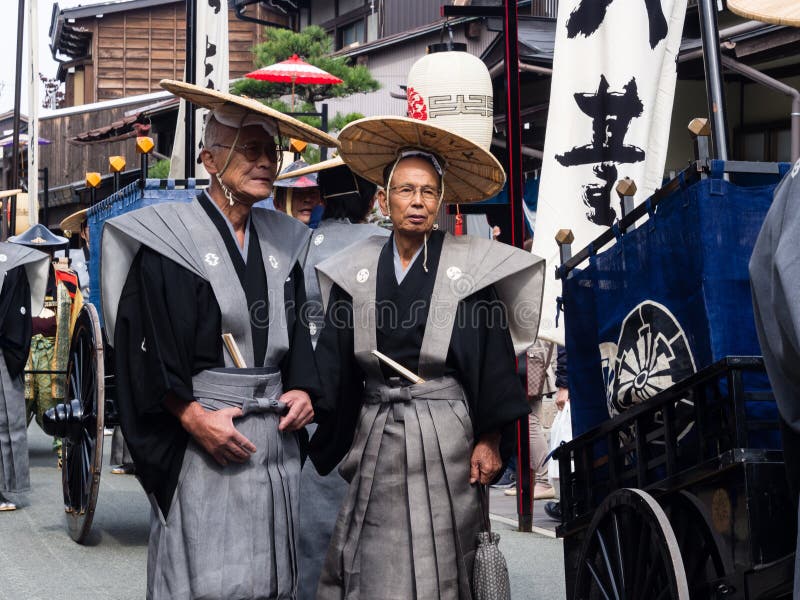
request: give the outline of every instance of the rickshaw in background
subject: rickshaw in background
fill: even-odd
[[[78,543],[84,542],[90,533],[99,491],[103,458],[103,442],[104,428],[119,425],[114,399],[114,368],[113,353],[105,338],[101,305],[100,274],[102,229],[106,220],[149,205],[165,202],[190,202],[208,181],[199,180],[147,179],[148,153],[153,149],[151,138],[137,138],[137,150],[141,155],[141,178],[120,189],[117,175],[124,167],[124,161],[110,161],[115,176],[115,191],[111,196],[92,204],[86,213],[90,236],[88,272],[93,285],[75,321],[69,344],[69,351],[64,370],[66,377],[65,400],[44,415],[44,429],[48,434],[62,439],[62,480],[64,505],[68,534]],[[86,183],[93,189],[100,183],[99,174],[88,174]]]
[[[624,200],[625,214],[621,221],[572,258],[569,232],[561,231],[562,264],[557,274],[562,281],[569,380],[574,439],[558,447],[562,521],[556,532],[563,539],[567,600],[624,599],[771,599],[792,597],[797,508],[790,497],[780,442],[778,416],[756,337],[747,264],[777,183],[792,165],[711,160],[699,153],[691,164],[635,210]],[[695,151],[707,148],[708,123],[695,129]]]

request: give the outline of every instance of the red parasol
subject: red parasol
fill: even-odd
[[[344,81],[302,60],[296,54],[287,60],[267,66],[246,74],[248,78],[278,83],[292,83],[292,111],[294,107],[294,84],[339,84]]]

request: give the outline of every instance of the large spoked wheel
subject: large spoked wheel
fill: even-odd
[[[716,532],[707,508],[696,496],[684,490],[661,500],[678,542],[692,598],[710,598],[716,595],[715,582],[733,572],[734,567],[723,538]]]
[[[62,453],[63,459],[62,474],[63,492],[68,531],[72,539],[81,544],[86,539],[91,529],[99,488],[103,455],[104,407],[105,406],[103,349],[101,332],[97,311],[93,305],[85,304],[80,312],[73,331],[68,362],[66,396],[70,404],[65,407],[70,413],[70,426],[63,440]]]
[[[648,493],[635,489],[620,489],[611,494],[597,510],[584,540],[577,569],[574,599],[582,600],[690,600],[689,590],[678,543],[666,515],[657,502]]]

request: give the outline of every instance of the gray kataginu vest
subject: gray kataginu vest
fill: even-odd
[[[249,306],[224,241],[201,205],[196,200],[188,204],[168,203],[151,206],[108,220],[103,230],[101,264],[102,304],[109,340],[113,343],[115,323],[120,296],[132,261],[141,246],[146,246],[179,264],[210,283],[221,311],[223,333],[232,333],[249,367],[276,365],[288,349],[289,342],[284,301],[284,284],[306,248],[309,231],[301,222],[276,211],[253,209],[251,215],[257,234],[267,278],[269,333],[264,365],[254,365]],[[229,354],[225,352],[226,367],[233,367]]]
[[[446,234],[443,244],[428,314],[428,319],[419,360],[420,376],[429,379],[440,376],[443,372],[459,301],[493,284],[506,310],[510,331],[516,354],[520,354],[536,340],[540,315],[545,264],[541,258],[508,245],[480,238]],[[353,298],[354,322],[367,324],[354,330],[354,344],[357,359],[368,375],[378,375],[380,371],[377,359],[371,352],[377,349],[375,315],[377,269],[381,249],[387,243],[385,238],[373,237],[348,248],[348,253],[338,255],[317,265],[322,297],[327,306],[332,285],[336,283]]]

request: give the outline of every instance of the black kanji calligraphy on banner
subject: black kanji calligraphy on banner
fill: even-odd
[[[581,0],[579,6],[571,13],[567,23],[567,37],[571,39],[580,34],[587,37],[593,34],[604,21],[608,6],[615,0]],[[651,49],[655,48],[657,44],[667,36],[668,28],[660,0],[644,0],[649,24],[649,40]]]
[[[589,209],[586,213],[586,217],[589,221],[598,225],[611,226],[616,219],[616,212],[611,205],[611,192],[618,175],[617,167],[612,163],[603,163],[593,167],[594,174],[605,183],[601,184],[589,184],[582,186],[582,199],[585,206]]]
[[[607,162],[620,163],[634,163],[644,160],[645,152],[640,147],[624,143],[624,138],[633,119],[642,115],[643,105],[639,97],[635,77],[624,86],[624,92],[610,92],[608,82],[603,74],[596,93],[575,93],[574,98],[580,110],[590,117],[593,123],[593,134],[591,143],[583,146],[575,147],[565,153],[556,155],[556,159],[562,166],[573,166]]]

